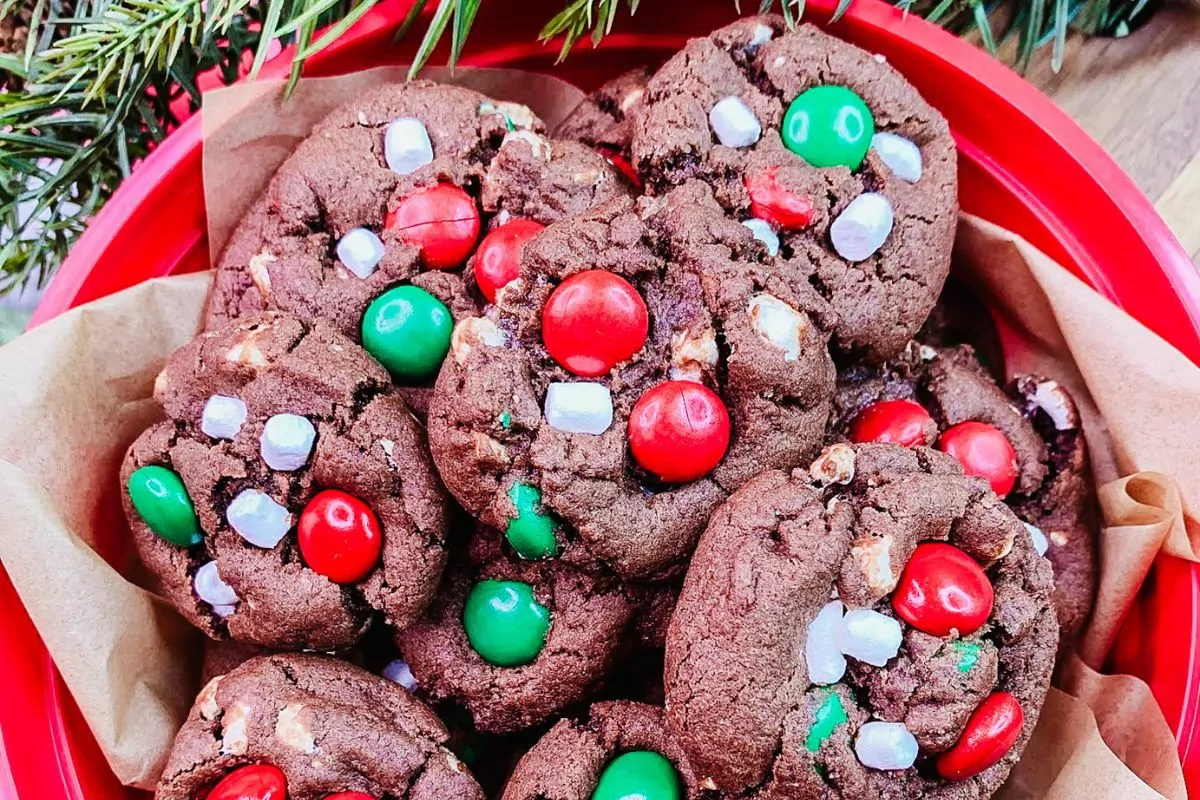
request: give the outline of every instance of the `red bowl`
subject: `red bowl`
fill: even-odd
[[[888,57],[950,121],[959,146],[962,207],[1021,234],[1196,361],[1200,363],[1200,274],[1142,193],[1101,148],[1045,96],[984,53],[933,26],[874,0],[856,0],[845,18],[831,28],[838,36]],[[208,268],[199,118],[191,118],[146,160],[90,225],[52,283],[33,319],[38,324],[67,310],[150,278]],[[0,606],[7,622],[0,629],[0,676],[10,688],[0,710],[0,797],[113,798],[137,795],[120,787],[104,762],[6,576],[0,573]],[[553,66],[557,49],[536,44],[537,25],[561,9],[561,0],[532,0],[517,16],[484,2],[470,40],[468,64],[548,71],[588,89],[633,66],[661,61],[686,40],[732,20],[732,3],[721,0],[705,3],[647,2],[597,49],[581,47],[563,65]],[[1141,677],[1149,683],[1176,734],[1190,789],[1200,791],[1200,665],[1196,651],[1200,620],[1200,567],[1165,557],[1159,559],[1123,629],[1109,666]],[[411,61],[416,39],[394,48],[391,35],[411,2],[399,0],[378,7],[335,44],[310,61],[306,75],[318,76]],[[834,0],[809,0],[807,17],[824,25]],[[287,53],[266,65],[266,77],[283,77],[289,68]]]

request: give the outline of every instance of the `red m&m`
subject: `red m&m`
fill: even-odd
[[[396,208],[387,214],[384,228],[395,232],[401,240],[420,249],[425,264],[429,269],[440,270],[454,269],[464,263],[474,247],[480,233],[480,216],[474,200],[462,189],[451,184],[442,183],[412,193],[401,199]]]
[[[968,421],[953,426],[942,433],[937,448],[954,457],[962,466],[965,474],[987,478],[994,492],[1002,499],[1007,496],[1015,484],[1018,469],[1015,451],[1006,436],[997,428],[984,422]]]
[[[633,457],[641,466],[664,482],[681,483],[692,481],[704,476],[717,466],[725,455],[730,439],[730,417],[720,397],[702,384],[686,381],[671,381],[654,387],[641,396],[632,409],[628,425],[628,434]]]
[[[983,625],[991,614],[994,596],[993,588],[982,567],[963,551],[951,545],[942,543],[919,544],[905,567],[892,597],[893,607],[900,618],[915,628],[933,636],[946,636],[956,630],[960,636],[969,635]]]
[[[924,407],[912,400],[899,399],[879,401],[868,406],[857,414],[850,425],[849,437],[854,443],[877,442],[887,442],[909,447],[929,444],[936,436],[936,424]]]
[[[616,364],[629,358],[642,348],[648,333],[648,313],[643,299],[629,282],[614,274],[603,270],[590,270],[570,276],[554,290],[543,309],[542,322],[543,341],[552,358],[569,371],[584,377],[597,377],[608,373]]]
[[[596,146],[596,151],[608,161],[624,175],[632,184],[636,188],[640,190],[643,186],[642,179],[628,159],[618,150],[614,148],[606,146]]]
[[[1022,708],[1014,696],[1006,692],[996,692],[991,695],[972,713],[960,738],[953,747],[938,758],[936,766],[939,774],[947,780],[964,780],[978,774],[997,763],[1010,750],[1020,733],[1024,720]]]
[[[475,277],[481,291],[488,301],[495,302],[497,290],[518,277],[519,273],[521,249],[528,240],[544,229],[543,225],[531,220],[516,219],[492,231],[483,239],[476,251],[474,262]]]
[[[367,575],[378,563],[382,546],[382,535],[380,523],[370,508],[358,498],[339,490],[325,490],[316,495],[305,508],[298,523],[298,543],[305,561],[311,569],[339,584],[355,583]]]
[[[276,767],[264,764],[252,764],[238,769],[228,774],[208,793],[206,800],[285,800],[287,792],[287,783],[283,772]]]
[[[751,201],[751,213],[754,217],[765,220],[780,230],[796,230],[805,228],[811,223],[814,215],[814,206],[810,198],[780,187],[777,182],[775,167],[746,176],[745,185]]]

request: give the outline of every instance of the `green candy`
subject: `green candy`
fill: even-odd
[[[388,290],[370,304],[362,320],[362,339],[364,348],[384,366],[398,382],[420,383],[436,374],[449,349],[453,325],[451,314],[447,307],[427,291],[413,285],[404,285]]]
[[[543,648],[550,624],[550,614],[547,608],[536,601],[531,587],[526,583],[515,581],[483,580],[476,584],[468,595],[464,610],[463,623],[470,645],[487,663],[503,667],[520,666],[534,661]]]
[[[556,525],[553,519],[541,511],[541,494],[535,487],[522,483],[514,483],[509,490],[509,497],[517,511],[517,517],[509,520],[505,533],[507,539],[519,556],[528,559],[538,559],[554,556],[557,552]]]
[[[202,541],[198,518],[192,502],[182,481],[176,473],[161,466],[146,466],[137,470],[129,477],[128,488],[130,498],[137,513],[153,532],[166,541],[180,547],[189,547]]]
[[[873,117],[870,110],[859,96],[848,88],[830,85],[811,88],[802,93],[792,101],[784,117],[781,133],[784,145],[810,164],[818,168],[841,166],[856,170],[860,167],[870,146],[875,129]]]
[[[627,752],[617,757],[602,772],[591,800],[681,800],[683,793],[679,776],[672,762],[657,752],[642,750]]]
[[[961,673],[966,674],[976,665],[979,659],[981,647],[978,643],[957,641],[951,644],[951,649],[958,658],[958,669]]]
[[[820,747],[833,733],[837,725],[846,723],[848,719],[839,695],[831,689],[826,689],[827,696],[816,711],[814,722],[808,733],[806,740],[806,749],[810,752],[816,752]]]

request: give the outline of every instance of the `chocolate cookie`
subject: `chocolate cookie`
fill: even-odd
[[[1055,381],[1029,375],[1017,376],[1006,394],[979,362],[971,346],[935,348],[914,343],[899,356],[880,366],[857,365],[840,372],[830,435],[855,441],[890,441],[906,445],[934,445],[958,457],[967,472],[988,477],[994,489],[1030,527],[1036,548],[1047,556],[1055,571],[1054,599],[1064,644],[1070,644],[1089,616],[1096,589],[1097,508],[1080,417],[1067,391]]]
[[[483,267],[482,284],[475,278],[486,250],[512,251],[514,242],[488,242],[508,220],[519,220],[518,228],[539,227],[630,191],[626,180],[598,154],[578,142],[546,139],[540,122],[525,106],[499,102],[464,88],[418,81],[374,89],[330,114],[286,160],[232,238],[217,267],[217,280],[209,302],[207,328],[221,327],[230,319],[267,310],[282,310],[309,321],[321,318],[362,345],[387,367],[415,410],[422,415],[433,378],[448,347],[452,319],[472,314],[494,291],[495,276]],[[512,253],[502,252],[485,266],[503,272]],[[515,228],[499,238],[512,239]]]
[[[807,470],[765,472],[741,488],[716,512],[695,553],[668,633],[665,676],[668,721],[697,775],[725,793],[791,798],[832,797],[978,798],[991,796],[1017,760],[1034,727],[1049,684],[1057,644],[1050,565],[1035,552],[1026,529],[980,478],[964,476],[955,460],[934,450],[886,444],[831,445]]]
[[[240,800],[246,797],[269,797],[302,800],[393,798],[397,800],[484,800],[483,792],[463,763],[446,747],[448,731],[429,709],[402,688],[349,664],[331,658],[305,655],[274,655],[254,659],[206,684],[178,735],[156,792],[156,800]]]
[[[128,450],[121,472],[124,503],[138,553],[158,583],[157,590],[191,622],[212,637],[234,639],[280,649],[334,650],[354,644],[378,613],[391,625],[404,628],[418,617],[433,596],[444,565],[449,503],[429,457],[425,436],[383,370],[368,354],[321,319],[311,323],[279,314],[265,314],[198,337],[173,355],[155,383],[155,396],[169,419],[146,430]]]
[[[669,734],[661,707],[638,703],[620,701],[598,703],[591,706],[588,721],[560,720],[518,763],[502,795],[502,800],[615,800],[638,796],[650,800],[681,800],[685,797],[695,797],[705,789],[690,767],[683,750]]]
[[[732,491],[763,468],[792,463],[814,453],[821,436],[834,374],[827,346],[828,307],[802,277],[772,263],[746,227],[722,215],[705,186],[696,183],[640,205],[624,200],[550,226],[525,245],[519,279],[504,289],[484,316],[459,321],[430,406],[429,430],[435,461],[448,488],[474,517],[504,532],[518,553],[527,557],[558,556],[563,563],[609,568],[625,579],[660,578],[674,571],[691,550],[711,511]]]
[[[650,78],[634,126],[631,156],[649,191],[659,193],[690,179],[708,182],[729,214],[750,221],[789,268],[803,271],[837,312],[834,346],[846,355],[880,361],[897,353],[928,317],[948,272],[957,214],[956,151],[946,120],[886,61],[807,25],[788,32],[779,16],[746,18],[689,43]]]
[[[422,695],[436,702],[454,702],[470,711],[476,730],[501,733],[524,729],[544,721],[570,704],[581,701],[610,669],[635,615],[635,597],[616,580],[597,577],[552,561],[528,561],[503,553],[500,534],[483,530],[472,539],[470,550],[449,571],[438,596],[423,619],[398,634],[396,642]]]
[[[554,132],[555,137],[584,142],[601,152],[636,185],[640,188],[641,180],[630,161],[630,148],[633,132],[633,119],[640,110],[647,82],[652,74],[648,68],[643,67],[629,71],[606,83],[588,95],[559,125]]]

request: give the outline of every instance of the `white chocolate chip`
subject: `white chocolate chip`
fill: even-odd
[[[442,748],[447,764],[451,770],[457,773],[461,773],[465,772],[465,768],[460,759],[459,759],[450,751],[444,747]]]
[[[704,375],[714,370],[718,364],[719,352],[716,341],[716,331],[709,326],[698,333],[691,331],[675,331],[671,338],[671,347],[672,361],[670,369],[671,380],[684,380],[702,383]]]
[[[778,56],[772,61],[772,66],[776,68],[783,66],[787,60],[785,56]]]
[[[506,447],[500,442],[485,434],[476,432],[473,436],[475,457],[485,464],[506,465],[510,463],[510,457]]]
[[[885,54],[877,53],[872,56],[874,60],[879,63],[886,63],[887,60]]]
[[[1064,391],[1056,381],[1049,380],[1037,384],[1030,400],[1049,416],[1057,430],[1071,430],[1077,426],[1074,410]]]
[[[251,489],[245,489],[230,503],[226,510],[226,518],[231,527],[245,540],[258,547],[266,549],[274,548],[287,533],[292,524],[292,516],[286,508],[264,493]]]
[[[211,679],[204,687],[199,694],[196,702],[201,718],[210,721],[215,719],[220,713],[220,708],[217,701],[217,693],[223,674]]]
[[[883,246],[891,232],[894,222],[894,215],[891,203],[883,194],[869,192],[857,196],[834,221],[830,228],[830,236],[833,247],[840,257],[852,262],[861,262],[872,256]]]
[[[385,252],[384,243],[374,232],[366,228],[359,227],[349,231],[338,242],[336,250],[339,261],[352,273],[360,279],[367,279],[376,269]]]
[[[544,137],[530,130],[516,130],[507,132],[501,144],[501,149],[515,141],[522,141],[529,145],[533,155],[540,160],[547,162],[551,161],[552,152],[549,140]]]
[[[271,281],[269,269],[269,264],[276,262],[277,258],[271,253],[265,249],[250,258],[248,264],[248,270],[255,285],[264,299],[271,295]]]
[[[620,102],[619,107],[623,113],[627,113],[638,103],[642,100],[645,92],[645,88],[640,86],[634,88],[627,92]]]
[[[382,676],[410,691],[414,691],[418,686],[418,682],[415,678],[408,663],[401,659],[397,659],[388,663],[382,670]]]
[[[221,607],[233,607],[239,602],[239,598],[234,589],[221,579],[216,561],[209,561],[196,570],[193,580],[193,586],[197,596],[203,601],[214,608]]]
[[[377,442],[385,455],[390,466],[394,468],[398,466],[394,458],[394,448],[395,444],[392,440],[382,439]]]
[[[703,788],[712,791],[716,791],[718,787],[714,780],[710,777],[704,777],[698,784]]]
[[[1070,537],[1063,531],[1051,531],[1048,537],[1051,543],[1059,547],[1065,546],[1070,541]]]
[[[773,29],[765,25],[760,24],[755,26],[749,43],[750,47],[759,46],[768,42],[773,38],[774,34]]]
[[[827,486],[833,484],[848,484],[853,480],[855,469],[855,452],[851,446],[843,443],[837,443],[824,448],[821,454],[811,465],[809,471],[810,478],[819,486]]]
[[[401,117],[390,123],[386,131],[384,143],[385,157],[388,168],[399,175],[408,175],[433,161],[433,149],[426,127],[420,120],[410,117]]]
[[[286,413],[274,415],[267,420],[260,438],[260,452],[263,459],[272,469],[282,471],[294,471],[304,466],[310,457],[316,437],[316,430],[311,421],[300,415]]]
[[[511,213],[506,209],[502,209],[497,213],[493,219],[493,221],[496,227],[500,227],[509,223],[511,219]]]
[[[292,749],[308,754],[314,754],[317,750],[314,736],[302,716],[305,707],[299,703],[290,703],[281,710],[278,715],[274,733],[277,739]]]
[[[922,360],[926,362],[930,362],[937,358],[937,351],[933,348],[927,345],[921,345],[919,348],[919,354]]]
[[[165,369],[157,374],[153,386],[153,394],[156,396],[163,394],[167,389],[169,381]]]
[[[764,220],[756,218],[752,218],[741,223],[751,231],[755,239],[763,243],[769,255],[774,256],[778,255],[780,246],[780,240],[778,235],[770,224]]]
[[[489,319],[477,317],[470,317],[462,320],[454,327],[451,338],[451,350],[457,364],[462,365],[466,360],[475,346],[501,347],[505,345],[506,338],[503,332]]]
[[[898,621],[871,609],[855,609],[846,613],[842,620],[842,653],[873,666],[882,667],[897,654],[902,642],[902,630]]]
[[[866,767],[882,770],[904,770],[910,768],[915,762],[918,752],[918,744],[915,738],[903,723],[871,721],[866,723],[860,728],[855,741],[855,752],[860,762]]]
[[[882,597],[894,590],[898,582],[899,576],[893,573],[890,551],[893,544],[893,537],[889,534],[878,537],[872,537],[861,543],[857,543],[852,547],[851,555],[856,560],[874,595]]]
[[[231,347],[226,356],[226,360],[232,363],[253,368],[259,368],[269,366],[269,361],[258,347],[252,332],[242,340]]]
[[[226,712],[222,719],[222,731],[220,752],[225,755],[244,755],[248,747],[247,725],[253,709],[240,702],[235,702]]]
[[[1040,556],[1044,556],[1048,550],[1049,544],[1046,536],[1038,527],[1034,526],[1027,522],[1023,522],[1030,535],[1034,547]]]
[[[508,101],[500,101],[495,104],[495,108],[506,116],[513,125],[519,128],[532,128],[535,122],[535,118],[532,111],[526,105]]]
[[[845,607],[841,601],[835,599],[824,606],[809,625],[805,642],[805,658],[809,680],[814,684],[826,685],[838,682],[844,675],[847,665],[842,649],[842,620]]]
[[[899,178],[909,183],[916,183],[922,176],[922,156],[919,148],[909,139],[892,133],[880,132],[873,135],[871,146],[886,166]]]
[[[746,147],[757,142],[761,135],[761,125],[750,109],[736,96],[728,96],[717,102],[710,111],[709,118],[713,130],[722,145],[732,148]]]
[[[785,360],[790,361],[797,361],[809,326],[807,317],[782,300],[772,295],[766,293],[753,296],[748,305],[748,312],[752,327],[759,336],[775,347],[783,351]]]
[[[207,401],[202,412],[200,427],[203,433],[213,438],[233,440],[246,420],[248,413],[246,404],[240,398],[213,394]]]
[[[605,432],[612,425],[613,409],[611,393],[607,386],[592,382],[554,382],[549,384],[545,401],[544,414],[548,424],[555,429],[568,433],[598,435]]]

